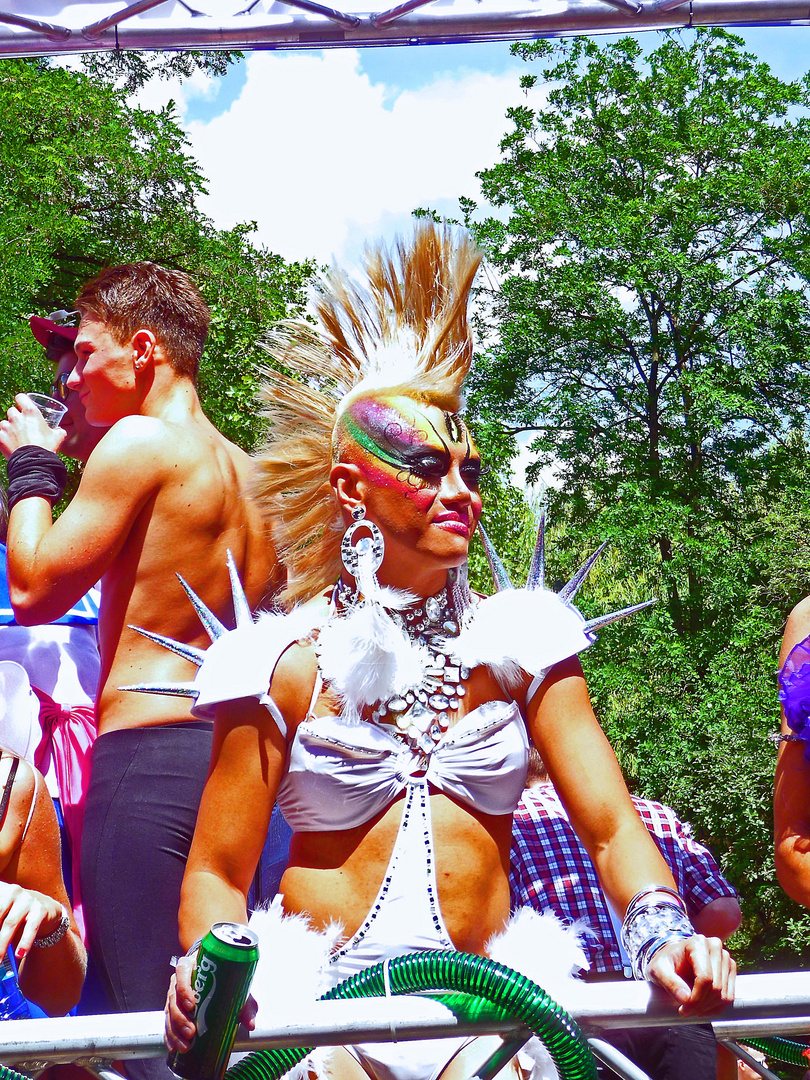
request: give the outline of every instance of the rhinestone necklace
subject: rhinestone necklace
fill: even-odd
[[[449,569],[445,587],[438,593],[419,601],[400,611],[385,609],[391,620],[403,630],[411,641],[428,652],[431,660],[424,666],[422,682],[402,695],[377,704],[370,715],[372,720],[404,742],[416,753],[427,758],[449,727],[449,712],[458,708],[462,697],[467,693],[465,683],[471,672],[453,655],[452,640],[471,619],[474,613],[474,601],[467,582],[466,565],[459,569]],[[339,606],[350,607],[358,601],[357,593],[341,579],[336,586],[336,599]]]

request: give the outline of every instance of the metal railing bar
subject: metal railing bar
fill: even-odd
[[[13,13],[0,12],[0,23],[18,26],[41,34],[49,40],[56,42],[67,41],[72,35],[71,30],[65,27],[33,19]]]
[[[639,16],[644,10],[643,5],[632,0],[601,0],[607,5],[632,16]]]
[[[650,1080],[649,1075],[611,1044],[599,1038],[588,1038],[588,1043],[594,1055],[610,1069],[623,1080]]]
[[[351,28],[355,28],[360,25],[361,19],[357,16],[348,14],[320,4],[310,0],[280,0],[284,5],[320,15],[329,20]]]
[[[313,1002],[272,1016],[273,1024],[237,1039],[237,1050],[329,1045],[342,1042],[392,1041],[392,1025],[399,1040],[489,1034],[516,1035],[523,1028],[518,1022],[505,1022],[494,1009],[474,1021],[459,1018],[434,997],[412,996]],[[0,1027],[0,1060],[10,1063],[26,1060],[63,1061],[93,1057],[115,1060],[163,1055],[163,1012],[152,1012],[85,1017],[6,1021]],[[723,1038],[744,1038],[758,1032],[786,1032],[807,1031],[810,1008],[810,972],[739,976],[737,983],[737,1002],[714,1021]],[[698,1018],[680,1016],[664,991],[644,983],[619,981],[614,983],[570,983],[561,1003],[585,1028],[596,1028],[595,1035],[610,1027],[666,1026],[699,1022]]]
[[[108,1062],[103,1063],[95,1061],[91,1060],[82,1060],[80,1063],[84,1069],[92,1073],[100,1080],[126,1080],[122,1073],[112,1067],[112,1063]]]
[[[797,1036],[805,1036],[810,1035],[810,1016],[794,1016],[796,1017],[769,1018],[742,1020],[716,1020],[711,1023],[717,1039],[743,1040],[755,1037],[768,1037],[774,1035]]]
[[[647,2],[639,15],[629,15],[598,0],[566,0],[547,11],[533,4],[507,11],[482,5],[473,12],[462,6],[428,4],[383,27],[375,27],[366,16],[356,26],[336,27],[335,21],[308,9],[298,17],[292,9],[290,16],[269,15],[259,12],[214,18],[190,15],[185,23],[159,17],[153,20],[128,18],[119,29],[85,38],[76,30],[68,40],[50,40],[42,33],[0,24],[0,56],[40,56],[120,49],[141,50],[165,50],[194,48],[235,49],[265,48],[286,50],[480,41],[510,41],[546,36],[675,28],[679,26],[746,25],[805,25],[810,19],[809,0],[691,0],[670,11],[657,11]]]
[[[385,27],[410,12],[433,2],[433,0],[405,0],[405,2],[378,14],[372,15],[369,20],[372,25],[376,27]]]
[[[499,1044],[475,1069],[474,1073],[470,1076],[470,1080],[492,1080],[519,1051],[532,1036],[531,1031],[524,1029],[514,1036],[500,1039]]]
[[[166,0],[139,0],[119,11],[86,26],[81,30],[81,34],[87,38],[97,37],[105,31],[135,16],[143,13],[168,1]]]
[[[729,1040],[723,1040],[719,1043],[731,1052],[738,1058],[742,1060],[760,1076],[765,1080],[779,1080],[781,1079],[745,1049],[734,1042]]]
[[[688,4],[690,0],[654,0],[649,6],[650,10],[656,12],[667,12]]]
[[[695,1017],[682,1017],[675,1010],[670,998],[661,990],[646,983],[620,980],[616,982],[599,982],[587,984],[572,984],[560,1003],[584,1025],[591,1024],[601,1028],[639,1026],[670,1026],[696,1022]],[[736,999],[732,1007],[713,1019],[718,1021],[761,1020],[773,1017],[806,1016],[810,1010],[810,972],[785,972],[741,975],[737,978]]]

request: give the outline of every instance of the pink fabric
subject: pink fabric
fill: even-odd
[[[73,886],[73,907],[77,924],[84,939],[85,933],[80,891],[81,837],[86,796],[89,784],[93,742],[97,734],[93,707],[87,706],[62,707],[47,694],[37,688],[32,687],[40,703],[39,719],[43,734],[35,753],[35,765],[44,774],[53,760],[66,832],[70,843]]]

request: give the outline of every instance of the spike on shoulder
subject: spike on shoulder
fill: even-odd
[[[174,652],[200,667],[203,663],[205,652],[192,646],[181,643],[162,635],[154,633],[137,626],[129,625],[129,628],[161,646]]]
[[[546,507],[543,506],[540,517],[536,543],[526,585],[527,590],[545,589],[545,540],[546,518]]]
[[[227,553],[227,563],[229,572],[236,623],[236,628],[242,628],[253,624],[253,616],[235,564],[232,552],[228,548]]]
[[[656,603],[658,599],[651,599],[641,603],[623,608],[611,613],[586,621],[584,628],[586,633],[593,633],[605,626],[615,621],[622,619],[642,610]]]
[[[582,565],[558,594],[561,600],[566,603],[574,598],[595,563],[610,541],[605,541],[599,547]]]
[[[176,574],[178,580],[186,593],[211,640],[214,641],[227,632],[226,628],[214,614],[200,599],[180,574]]]
[[[494,580],[496,591],[501,591],[514,588],[506,570],[483,526],[479,520],[478,527],[482,540],[488,564]]]
[[[119,691],[135,692],[197,698],[200,690],[192,683],[184,683],[147,683],[119,686]]]

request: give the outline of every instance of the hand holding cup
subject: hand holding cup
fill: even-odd
[[[44,394],[36,393],[27,393],[25,396],[32,401],[42,415],[48,427],[54,429],[59,427],[62,419],[67,410],[67,405],[57,399]]]
[[[66,410],[65,404],[41,394],[17,394],[15,400],[15,405],[8,410],[8,419],[0,422],[0,451],[8,458],[19,446],[36,445],[57,452],[67,434],[58,424]],[[40,399],[43,404],[39,405],[36,399]]]

